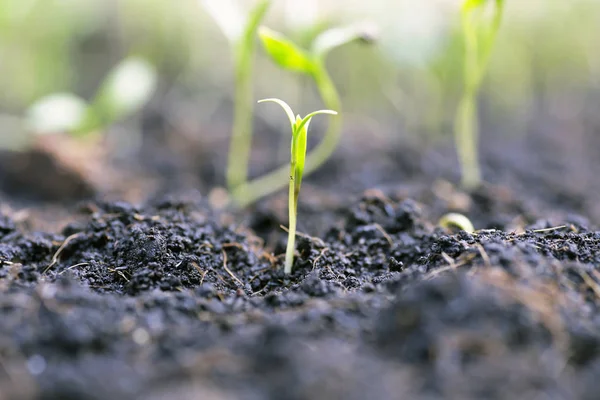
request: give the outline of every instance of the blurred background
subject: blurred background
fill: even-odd
[[[0,179],[3,198],[15,197],[59,201],[112,193],[128,199],[140,199],[153,192],[195,187],[206,193],[225,183],[223,178],[232,119],[233,65],[230,45],[199,0],[0,0]],[[351,44],[334,51],[328,58],[328,68],[342,96],[344,111],[344,140],[335,156],[321,173],[324,185],[332,179],[347,190],[401,181],[443,178],[458,181],[458,170],[452,144],[452,125],[462,87],[462,44],[460,36],[460,0],[433,0],[418,2],[407,0],[275,0],[263,23],[306,45],[324,28],[362,21],[373,22],[379,29],[379,41],[373,46]],[[485,180],[526,188],[559,185],[553,196],[569,190],[579,202],[596,196],[597,184],[600,123],[600,2],[596,0],[507,0],[503,21],[480,96],[483,170]],[[45,128],[77,111],[77,101],[91,102],[111,71],[132,56],[144,62],[119,83],[126,94],[144,87],[149,90],[137,110],[99,129],[102,141],[68,140],[62,135],[39,135]],[[275,67],[258,45],[255,63],[255,98],[280,97],[302,114],[322,106],[310,81]],[[289,153],[286,121],[275,107],[255,107],[255,136],[251,171],[254,176],[286,162]],[[40,99],[59,93],[75,97],[51,113],[55,118],[35,120]],[[253,0],[233,1],[243,11],[251,10]],[[315,122],[313,142],[317,140],[326,121]],[[320,183],[318,173],[312,182]]]

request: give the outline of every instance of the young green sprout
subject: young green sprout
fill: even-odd
[[[454,127],[456,144],[462,175],[462,185],[467,188],[474,188],[480,184],[481,176],[477,156],[479,129],[477,95],[485,73],[500,24],[503,10],[504,0],[464,0],[461,10],[461,25],[465,51],[463,72],[464,76],[464,89],[458,108]],[[490,20],[488,15],[489,3],[493,3],[493,13]]]
[[[334,49],[348,43],[359,41],[372,42],[375,36],[373,26],[363,24],[326,30],[315,39],[310,50],[304,50],[283,35],[265,27],[259,28],[259,36],[267,53],[273,61],[283,69],[310,76],[315,83],[326,109],[342,110],[340,97],[325,66],[325,57]],[[285,181],[287,174],[287,167],[282,167],[253,181],[238,186],[233,192],[233,196],[239,206],[245,206],[281,188],[281,183]],[[309,174],[321,166],[332,154],[336,148],[339,141],[341,130],[341,118],[335,118],[330,123],[322,141],[307,155],[304,173]]]
[[[452,229],[454,227],[464,231],[468,233],[474,233],[475,229],[471,221],[465,216],[461,214],[457,213],[448,213],[441,217],[438,223],[441,227],[448,229]]]
[[[294,113],[288,104],[278,98],[261,99],[258,103],[267,102],[273,102],[279,104],[285,112],[290,122],[292,135],[291,142],[291,156],[289,174],[289,194],[288,205],[289,217],[288,240],[286,251],[284,272],[289,275],[292,270],[295,247],[295,241],[298,199],[305,167],[306,156],[307,134],[308,126],[313,116],[320,114],[338,115],[336,111],[328,110],[320,110],[310,113],[303,118],[298,115],[294,118]]]
[[[202,0],[205,9],[213,18],[227,38],[232,48],[235,66],[235,85],[233,125],[226,176],[227,186],[230,191],[247,181],[249,160],[253,133],[252,128],[253,101],[252,92],[253,59],[256,46],[256,32],[271,2],[270,0],[258,0],[245,21],[233,2],[221,0]]]

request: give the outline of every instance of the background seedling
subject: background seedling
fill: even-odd
[[[20,118],[20,128],[14,130],[15,135],[19,136],[20,149],[27,148],[36,135],[45,134],[64,133],[79,137],[89,136],[97,133],[107,126],[136,112],[147,103],[153,94],[157,83],[157,74],[153,66],[143,59],[133,56],[124,59],[111,70],[97,91],[95,96],[89,103],[75,94],[66,92],[60,93],[54,93],[40,99],[30,106],[24,118]]]
[[[290,122],[292,134],[291,145],[291,154],[289,174],[289,217],[288,240],[286,251],[284,272],[287,274],[291,273],[295,248],[295,241],[298,199],[305,167],[306,156],[307,134],[308,126],[313,116],[320,114],[338,115],[336,111],[328,110],[320,110],[310,113],[303,118],[298,115],[295,118],[293,112],[289,105],[280,99],[272,98],[260,100],[259,103],[266,102],[273,102],[279,104],[284,110]]]
[[[469,233],[474,233],[475,229],[471,221],[465,216],[461,214],[457,213],[449,213],[440,218],[438,224],[443,228],[450,229],[454,227]]]
[[[253,133],[252,126],[253,102],[252,93],[253,59],[256,46],[255,42],[257,30],[270,4],[270,0],[259,0],[250,12],[248,18],[245,22],[240,12],[231,1],[219,0],[203,0],[202,4],[217,23],[227,38],[232,48],[235,67],[235,85],[233,125],[226,176],[227,187],[231,191],[247,181],[249,160]]]
[[[325,107],[329,109],[341,110],[341,103],[339,95],[325,66],[325,57],[335,48],[354,41],[372,41],[374,37],[372,26],[354,25],[347,27],[330,29],[320,34],[313,43],[310,51],[304,50],[283,35],[265,27],[259,28],[259,36],[267,53],[275,63],[284,69],[310,76],[315,83]],[[288,168],[282,167],[253,181],[241,185],[234,189],[233,196],[239,205],[245,206],[281,188],[286,179]],[[306,158],[305,174],[309,174],[318,168],[332,155],[339,141],[341,130],[341,121],[338,117],[331,121],[322,141],[310,152]]]
[[[462,183],[465,188],[475,188],[481,182],[481,175],[477,157],[479,129],[477,95],[484,75],[486,71],[490,56],[500,24],[503,10],[504,0],[464,0],[461,11],[461,25],[464,44],[463,93],[458,106],[454,127],[456,144],[462,175]],[[489,4],[493,2],[493,8],[491,18],[489,14]]]

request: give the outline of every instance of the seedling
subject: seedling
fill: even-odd
[[[34,102],[23,115],[12,116],[8,119],[4,117],[3,123],[10,123],[10,127],[0,141],[0,148],[15,151],[23,151],[32,147],[40,135],[51,134],[68,134],[78,139],[83,138],[94,140],[101,134],[103,129],[111,124],[129,116],[140,110],[151,98],[157,85],[157,73],[154,67],[144,59],[135,56],[131,56],[124,59],[111,70],[100,86],[95,96],[88,102],[75,94],[68,92],[61,92],[50,94]]]
[[[112,69],[100,86],[95,96],[89,103],[72,93],[57,93],[49,95],[39,100],[30,107],[27,113],[26,121],[27,129],[34,134],[59,133],[67,133],[80,137],[90,135],[102,128],[111,124],[136,112],[148,102],[154,92],[157,82],[157,74],[153,66],[139,57],[131,56],[123,60]]]
[[[471,221],[465,216],[461,214],[457,213],[448,213],[441,218],[438,223],[442,227],[449,229],[454,227],[469,233],[474,233],[475,229]]]
[[[289,275],[292,270],[294,256],[298,198],[305,169],[307,137],[307,130],[312,117],[319,114],[324,114],[337,115],[337,111],[327,110],[320,110],[310,113],[303,118],[298,115],[294,118],[294,113],[288,104],[278,98],[261,99],[258,103],[267,102],[273,102],[278,104],[283,108],[289,119],[292,133],[291,146],[291,156],[289,174],[289,195],[288,204],[289,218],[288,241],[286,251],[284,272]]]
[[[304,50],[283,35],[265,27],[259,28],[259,35],[266,52],[275,63],[286,70],[310,76],[315,83],[324,104],[327,109],[341,110],[341,104],[340,97],[325,66],[325,57],[334,49],[345,44],[356,41],[364,41],[371,42],[374,38],[373,30],[370,26],[360,25],[354,25],[347,27],[330,29],[320,34],[314,41],[310,50]],[[245,206],[281,188],[286,179],[287,173],[287,167],[282,167],[253,181],[242,184],[233,190],[233,197],[240,206]],[[341,118],[335,118],[331,122],[321,142],[307,155],[304,173],[309,174],[318,168],[332,155],[339,141],[341,129]],[[248,157],[241,154],[237,157],[242,157],[245,163]],[[229,157],[236,157],[235,153]],[[248,151],[249,147],[243,150]]]
[[[467,188],[474,188],[480,184],[481,176],[477,156],[479,129],[477,95],[484,76],[499,27],[501,22],[504,0],[464,0],[461,10],[461,25],[464,44],[464,64],[463,68],[464,80],[463,93],[459,103],[454,127],[456,144],[462,175],[462,185]],[[488,14],[489,10],[488,3],[494,3],[491,18]]]
[[[226,177],[227,186],[231,192],[241,184],[246,183],[248,176],[248,167],[253,133],[252,128],[253,100],[252,93],[253,60],[256,47],[256,32],[270,4],[270,0],[259,0],[250,13],[248,18],[245,22],[240,11],[236,8],[233,2],[222,0],[203,0],[203,5],[219,26],[231,45],[235,66],[235,79],[234,112],[232,133]]]

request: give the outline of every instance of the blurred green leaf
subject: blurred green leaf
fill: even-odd
[[[144,59],[133,56],[124,60],[113,69],[102,84],[91,106],[96,115],[100,116],[102,124],[108,124],[132,114],[138,111],[147,103],[155,91],[157,84],[157,73],[154,67]]]
[[[230,42],[235,42],[239,40],[243,34],[244,18],[237,2],[233,0],[200,0],[204,8],[217,24],[223,33]]]
[[[462,7],[463,11],[466,11],[474,9],[479,7],[483,5],[488,1],[491,1],[489,0],[465,0],[463,3]]]
[[[377,35],[377,28],[370,24],[357,24],[349,26],[329,29],[318,35],[313,44],[313,54],[323,57],[333,49],[351,42],[358,41],[370,42],[374,41]]]
[[[259,28],[259,36],[266,51],[275,63],[285,69],[297,72],[306,73],[310,73],[314,67],[314,63],[307,52],[297,46],[290,40],[281,34],[265,27]]]
[[[77,129],[81,125],[85,118],[88,111],[88,105],[84,100],[73,94],[69,93],[57,93],[45,97],[34,103],[29,109],[26,114],[26,123],[28,130],[36,134],[65,133],[71,132]]]

